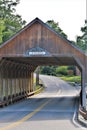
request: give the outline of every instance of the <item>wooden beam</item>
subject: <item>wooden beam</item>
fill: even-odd
[[[82,83],[81,96],[81,104],[83,109],[86,110],[86,96],[85,83],[86,83],[85,80],[85,72],[86,74],[85,69],[82,69],[81,78],[82,76],[81,80],[82,78]]]
[[[3,79],[2,75],[3,67],[1,65],[0,70],[0,100],[2,103],[3,99]]]

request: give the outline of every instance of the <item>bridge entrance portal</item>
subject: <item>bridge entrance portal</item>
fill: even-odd
[[[64,38],[59,34],[58,34],[53,30],[47,24],[43,23],[40,19],[36,18],[24,28],[14,36],[6,42],[0,46],[0,104],[1,104],[6,101],[12,102],[18,97],[22,98],[26,96],[27,96],[34,91],[33,84],[33,73],[38,66],[43,65],[69,65],[73,65],[78,67],[81,72],[82,82],[81,81],[82,89],[82,106],[85,110],[86,108],[86,96],[85,87],[87,83],[87,56],[78,48],[71,43],[71,42]]]

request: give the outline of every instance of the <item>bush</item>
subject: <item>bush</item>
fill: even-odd
[[[59,75],[57,74],[62,75],[68,75],[68,73],[67,66],[61,66],[57,68],[56,69],[56,74]]]
[[[52,75],[56,76],[56,71],[55,66],[44,66],[40,67],[40,72],[41,74]]]
[[[61,79],[66,81],[71,82],[81,83],[81,76],[69,76],[71,77],[67,76],[64,76],[60,77]]]

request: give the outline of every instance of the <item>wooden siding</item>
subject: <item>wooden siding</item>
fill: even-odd
[[[38,65],[75,65],[79,67],[82,75],[82,92],[83,96],[82,101],[84,108],[85,106],[85,86],[87,83],[87,56],[81,50],[77,48],[73,45],[66,39],[65,39],[54,31],[47,25],[37,18],[34,20],[23,29],[10,39],[2,45],[0,47],[0,67],[1,65],[0,74],[0,80],[1,84],[0,84],[2,88],[1,91],[3,91],[3,87],[7,87],[4,85],[8,84],[7,82],[10,78],[11,84],[12,85],[14,81],[14,88],[16,92],[17,83],[16,85],[15,82],[19,83],[21,86],[22,87],[23,86],[25,81],[28,86],[28,81],[27,79],[29,78],[29,89],[27,85],[26,90],[22,92],[29,91],[33,91],[32,84],[32,74],[35,69]],[[34,47],[39,47],[43,49],[44,49],[52,55],[50,56],[48,55],[47,57],[41,56],[36,56],[26,57],[25,55],[26,51],[32,48],[36,48]],[[1,95],[1,100],[3,99],[3,95]],[[7,95],[6,97],[8,97],[8,92]],[[14,68],[13,70],[12,72],[12,68]]]

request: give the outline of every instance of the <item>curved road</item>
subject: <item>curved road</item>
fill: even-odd
[[[9,106],[2,109],[0,109],[0,130],[41,130],[66,130],[82,130],[83,128],[76,122],[75,117],[76,112],[78,108],[78,102],[79,88],[78,90],[68,84],[60,79],[53,76],[45,76],[41,75],[40,77],[43,82],[45,86],[45,90],[41,93],[33,96],[21,102],[16,102],[18,103]]]

